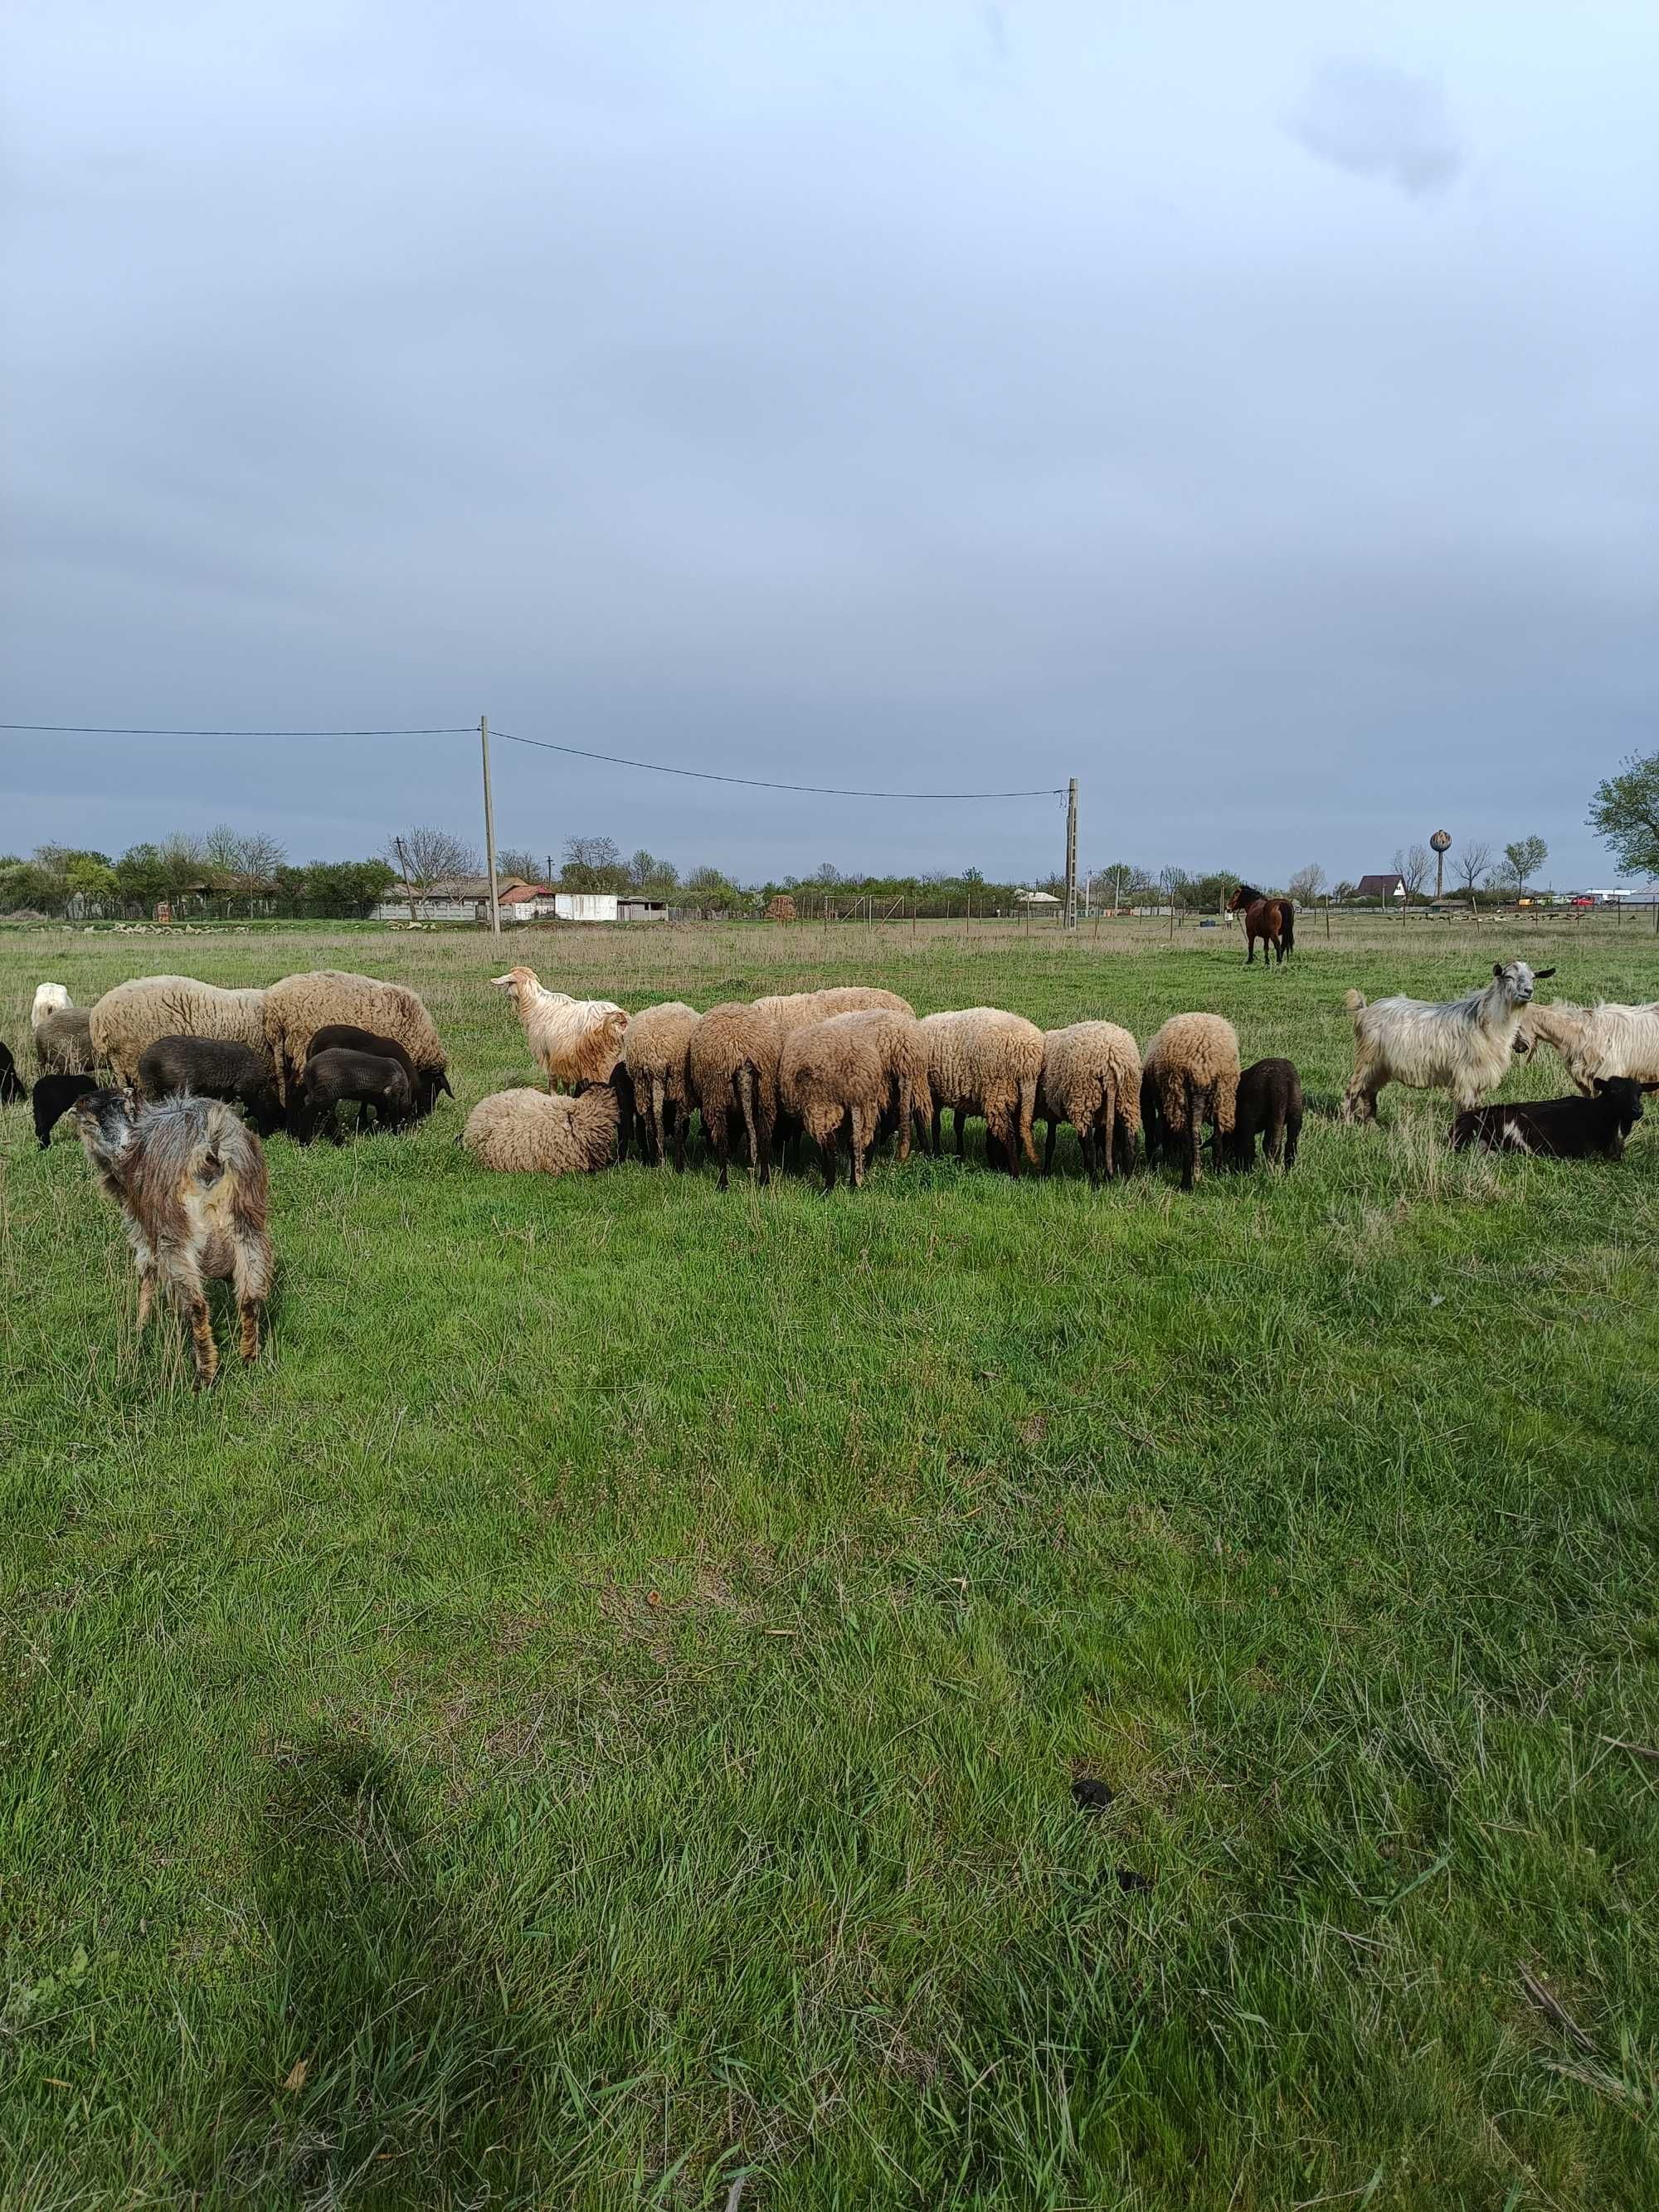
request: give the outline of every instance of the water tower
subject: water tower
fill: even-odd
[[[1439,900],[1443,896],[1444,855],[1453,842],[1449,832],[1442,829],[1435,831],[1431,837],[1430,843],[1437,856],[1437,879],[1436,899]]]

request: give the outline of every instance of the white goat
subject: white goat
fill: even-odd
[[[1346,994],[1345,1003],[1353,1020],[1357,1063],[1341,1109],[1344,1121],[1374,1120],[1377,1093],[1392,1080],[1416,1089],[1443,1088],[1450,1091],[1458,1112],[1472,1110],[1485,1092],[1498,1085],[1508,1068],[1522,1017],[1536,982],[1555,973],[1553,968],[1534,973],[1524,962],[1516,961],[1493,966],[1492,980],[1480,991],[1456,1002],[1435,1004],[1395,995],[1370,1005],[1354,989]]]
[[[543,988],[533,970],[520,964],[491,981],[505,992],[517,1012],[531,1049],[547,1077],[550,1093],[562,1085],[573,1091],[579,1083],[608,1081],[620,1058],[629,1016],[615,1001],[576,1001],[568,994]]]
[[[1592,1096],[1596,1079],[1627,1078],[1644,1085],[1659,1081],[1659,1001],[1633,1006],[1603,1001],[1588,1009],[1564,1000],[1528,1008],[1521,1023],[1514,1049],[1529,1056],[1540,1040],[1555,1047],[1578,1091]]]

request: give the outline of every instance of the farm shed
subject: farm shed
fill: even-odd
[[[1368,873],[1362,876],[1355,888],[1352,896],[1357,900],[1380,899],[1405,899],[1406,889],[1403,879],[1397,872],[1389,872],[1383,873]]]

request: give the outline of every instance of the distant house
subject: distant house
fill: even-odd
[[[1360,878],[1352,895],[1355,899],[1405,899],[1407,892],[1403,879],[1396,872],[1383,873],[1366,873]]]

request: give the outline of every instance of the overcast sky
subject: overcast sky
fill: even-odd
[[[1655,726],[1659,9],[1648,0],[1111,4],[503,4],[127,5],[12,0],[4,52],[4,699],[10,720],[290,727],[469,722],[669,762],[812,783],[1002,789],[1081,779],[1083,860],[1223,866],[1275,880],[1308,860],[1352,877],[1443,823],[1456,838],[1546,836],[1555,882],[1613,879],[1583,818],[1589,789]],[[0,850],[54,839],[105,847],[221,821],[275,831],[296,860],[376,851],[398,823],[434,820],[477,836],[477,746],[462,738],[246,743],[0,738]],[[497,836],[543,852],[577,831],[757,877],[819,863],[1044,873],[1062,859],[1059,802],[890,805],[722,789],[500,745]]]

